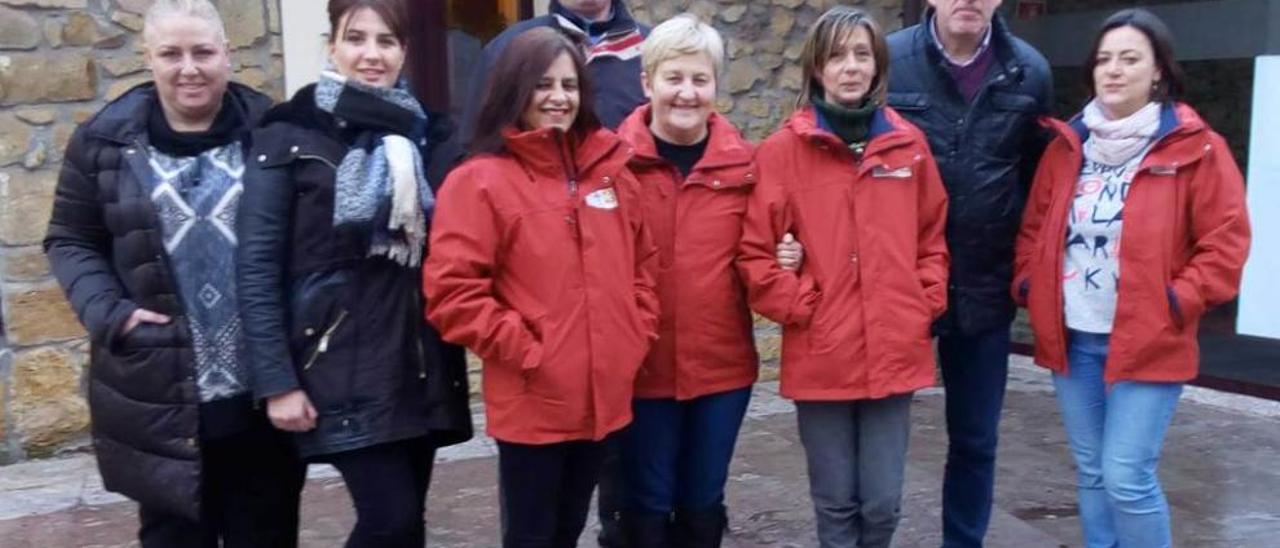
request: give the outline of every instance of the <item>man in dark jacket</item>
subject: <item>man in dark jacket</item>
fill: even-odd
[[[1031,179],[1046,141],[1036,119],[1049,113],[1052,102],[1052,80],[1048,63],[1034,48],[1011,34],[997,10],[1002,0],[930,0],[923,22],[888,36],[891,64],[888,103],[926,133],[950,199],[947,235],[951,259],[948,313],[935,324],[945,387],[949,448],[943,491],[943,547],[982,546],[991,511],[998,424],[1006,382],[1011,323],[1015,310],[1009,291],[1012,278],[1014,242]]]
[[[552,26],[582,45],[587,58],[595,99],[594,109],[602,124],[613,130],[637,107],[646,101],[639,78],[642,71],[640,48],[650,29],[634,21],[622,0],[551,0],[548,15],[532,18],[509,27],[484,47],[481,66],[473,73],[468,97],[473,98],[464,106],[462,139],[464,143],[471,139],[488,77],[500,53],[514,37],[527,30],[541,26]]]

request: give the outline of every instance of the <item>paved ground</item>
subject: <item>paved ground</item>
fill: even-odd
[[[1280,534],[1280,404],[1188,388],[1171,429],[1161,473],[1173,510],[1177,546],[1202,548],[1256,548],[1278,546]],[[987,545],[993,548],[1067,547],[1080,545],[1072,469],[1046,374],[1015,357],[1004,417],[997,487],[997,507]],[[728,490],[732,529],[726,548],[815,546],[803,461],[791,405],[777,396],[775,383],[764,383],[758,387],[740,442]],[[78,456],[0,468],[0,548],[134,547],[135,506],[101,490],[90,457]],[[490,440],[481,439],[442,454],[431,493],[428,516],[433,547],[498,547],[494,448]],[[938,494],[945,449],[941,391],[931,390],[917,394],[903,519],[895,544],[900,547],[935,547],[939,545]],[[343,486],[328,469],[316,467],[303,499],[303,545],[309,547],[340,547],[353,518]],[[594,546],[587,533],[580,546]]]

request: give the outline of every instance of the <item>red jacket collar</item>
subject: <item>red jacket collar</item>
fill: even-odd
[[[749,164],[753,158],[753,147],[743,138],[738,130],[724,117],[713,111],[708,120],[709,130],[707,148],[702,158],[695,167],[694,172]],[[658,156],[656,141],[649,128],[653,109],[649,103],[639,106],[620,126],[617,133],[635,148],[635,156],[631,161],[637,165],[649,165],[666,161]]]
[[[864,152],[864,158],[901,146],[909,144],[913,141],[913,133],[920,133],[889,106],[880,107],[879,113],[888,127],[886,131],[874,132]],[[783,127],[805,140],[826,144],[837,149],[847,149],[839,137],[819,126],[816,114],[812,106],[807,106],[789,116]]]
[[[1166,108],[1168,115],[1173,116],[1175,121],[1172,128],[1164,132],[1143,163],[1145,165],[1185,165],[1194,161],[1204,154],[1204,147],[1209,128],[1200,115],[1191,107],[1184,103],[1176,103]],[[1066,143],[1072,152],[1081,154],[1084,130],[1077,116],[1069,122],[1047,117],[1041,119],[1040,124],[1050,130]]]
[[[579,138],[558,130],[546,129],[523,131],[510,127],[502,131],[507,151],[530,170],[541,175],[575,178],[580,174],[601,166],[612,172],[622,168],[631,157],[632,148],[624,145],[617,135],[607,129],[599,128]]]

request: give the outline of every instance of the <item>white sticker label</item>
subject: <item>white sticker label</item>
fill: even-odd
[[[878,178],[884,178],[907,179],[912,177],[913,172],[910,166],[906,166],[895,169],[890,169],[884,166],[877,166],[873,169],[872,176]]]
[[[613,188],[605,188],[590,193],[585,197],[585,201],[588,206],[599,209],[616,209],[618,206],[617,198]]]

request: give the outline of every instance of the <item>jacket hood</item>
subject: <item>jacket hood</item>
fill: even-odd
[[[154,101],[158,100],[154,82],[144,82],[130,89],[116,99],[110,102],[85,124],[87,131],[97,137],[119,142],[128,142],[146,133],[148,113]],[[240,106],[245,114],[245,122],[251,128],[257,126],[273,103],[271,98],[244,85],[229,81],[226,93]]]
[[[696,170],[749,164],[753,158],[753,148],[727,118],[713,111],[708,119],[708,141],[706,150],[702,158],[695,167]],[[633,165],[648,165],[665,161],[658,154],[656,140],[649,128],[652,117],[652,105],[646,104],[636,109],[622,124],[618,130],[619,136],[634,148]]]

